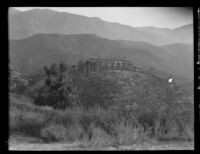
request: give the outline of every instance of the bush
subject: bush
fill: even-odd
[[[71,139],[68,137],[67,130],[63,125],[59,124],[52,123],[50,124],[49,124],[45,127],[42,129],[41,130],[41,136],[40,136],[43,140],[44,141],[49,142],[62,141],[60,142],[64,141],[68,141]]]
[[[146,132],[143,127],[139,126],[137,127],[133,127],[133,126],[129,124],[124,124],[126,123],[122,122],[116,126],[117,136],[118,145],[129,145],[134,144],[134,143],[143,141],[143,140],[148,138],[148,133],[149,133],[146,129]]]
[[[119,87],[114,79],[109,76],[109,74],[91,73],[92,74],[83,75],[76,77],[78,76],[72,76],[73,78],[73,82],[74,82],[76,87],[77,87],[79,98],[82,105],[86,108],[92,107],[99,106],[103,108],[108,108],[115,103],[114,98],[115,100],[116,95],[118,95],[120,91]]]
[[[116,139],[113,137],[109,135],[103,130],[100,128],[96,127],[93,125],[91,125],[90,128],[92,132],[92,136],[90,142],[89,141],[89,146],[90,148],[94,147],[96,148],[100,147],[98,148],[103,147],[107,147],[111,146],[116,145]]]
[[[10,131],[13,132],[17,132],[24,133],[24,134],[36,137],[40,136],[40,132],[39,130],[45,125],[46,121],[44,117],[40,114],[36,113],[32,113],[24,114],[21,113],[16,115],[11,114],[10,119]]]
[[[77,104],[79,102],[76,88],[73,85],[72,80],[68,71],[67,68],[66,64],[62,63],[58,64],[52,64],[49,68],[45,67],[44,67],[46,78],[44,86],[40,87],[39,91],[34,102],[37,105],[48,105],[53,107],[54,108],[64,109],[68,106]]]

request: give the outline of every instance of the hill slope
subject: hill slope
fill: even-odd
[[[104,38],[98,37],[97,35],[89,34],[64,35],[54,34],[38,34],[31,37],[25,39],[17,40],[10,40],[10,57],[12,62],[16,67],[20,68],[22,72],[29,72],[42,66],[62,59],[70,63],[75,63],[81,59],[86,59],[90,57],[95,57],[99,56],[103,58],[124,57],[129,60],[130,60],[135,64],[144,68],[152,67],[165,72],[169,72],[173,73],[179,77],[193,79],[193,69],[192,65],[193,61],[192,56],[192,46],[184,44],[176,44],[164,46],[154,46],[144,42],[138,42],[115,40],[111,40]]]

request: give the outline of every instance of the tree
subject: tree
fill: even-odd
[[[58,63],[60,64],[53,63],[49,68],[46,66],[44,68],[46,78],[44,83],[45,83],[43,87],[41,88],[37,98],[34,102],[38,105],[49,105],[55,108],[61,109],[65,109],[68,106],[74,105],[78,103],[79,103],[79,101],[76,87],[73,84],[72,79],[69,72],[66,64],[62,62]]]

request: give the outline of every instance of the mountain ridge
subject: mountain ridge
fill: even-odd
[[[178,44],[163,46],[156,46],[149,44],[145,42],[136,42],[120,40],[111,40],[106,38],[102,38],[97,35],[91,34],[72,34],[68,35],[52,34],[37,34],[28,38],[19,40],[10,40],[10,55],[11,61],[13,61],[15,65],[25,72],[29,71],[31,63],[33,68],[38,68],[43,66],[57,61],[62,59],[69,63],[74,64],[81,59],[85,59],[97,57],[99,56],[103,58],[116,57],[126,57],[126,59],[131,61],[137,65],[143,68],[149,67],[153,67],[159,70],[169,72],[188,78],[193,79],[192,66],[192,57],[191,59],[192,46],[185,44]],[[180,56],[180,49],[183,50]]]
[[[98,17],[88,17],[81,15],[73,14],[65,12],[58,12],[53,10],[47,9],[34,9],[26,11],[20,12],[16,14],[9,14],[9,23],[10,21],[9,28],[10,31],[9,36],[11,38],[18,39],[30,37],[32,35],[39,33],[50,34],[48,33],[71,34],[81,34],[86,33],[95,34],[101,37],[105,37],[114,40],[118,39],[136,41],[142,41],[147,42],[154,45],[163,45],[177,43],[184,43],[191,44],[193,40],[192,32],[191,28],[184,29],[184,25],[181,29],[169,30],[170,29],[157,28],[149,29],[147,32],[146,28],[139,28],[112,22],[105,21]],[[164,29],[164,34],[162,33]]]

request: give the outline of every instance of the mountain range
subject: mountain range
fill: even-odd
[[[59,12],[47,9],[34,9],[26,11],[19,11],[13,8],[10,8],[9,13],[9,39],[20,39],[29,37],[35,34],[41,33],[46,34],[54,33],[63,34],[95,34],[99,36],[114,40],[118,39],[123,40],[137,41],[141,41],[149,43],[155,45],[164,45],[176,43],[181,43],[192,44],[193,40],[193,23],[186,25],[173,29],[166,28],[146,27],[132,27],[127,25],[123,25],[119,23],[108,22],[103,20],[98,17],[88,17],[80,15],[73,14],[65,12]]]
[[[91,57],[97,57],[99,56],[103,58],[124,57],[129,60],[133,62],[134,64],[143,68],[148,68],[152,67],[164,72],[173,73],[177,76],[192,79],[193,75],[193,68],[192,63],[193,59],[192,55],[192,46],[187,44],[176,44],[161,46],[155,46],[145,42],[138,42],[119,40],[110,40],[106,38],[102,38],[96,35],[92,34],[72,34],[68,35],[54,34],[36,34],[28,38],[17,40],[10,40],[10,59],[14,65],[18,67],[22,73],[28,73],[45,65],[55,62],[59,60],[64,60],[70,63],[75,63],[81,59],[87,59]]]

